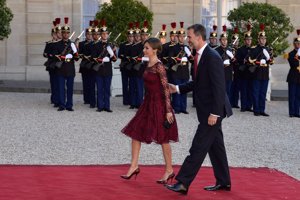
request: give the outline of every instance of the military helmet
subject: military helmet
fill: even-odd
[[[99,23],[99,21],[98,20],[94,20],[92,24],[92,33],[99,33],[100,32],[100,28],[98,27]]]
[[[166,24],[162,24],[162,29],[159,33],[159,37],[162,38],[167,36],[166,28]]]
[[[70,33],[70,26],[68,25],[69,19],[70,18],[66,17],[64,19],[65,25],[61,27],[62,32],[66,33]]]
[[[55,31],[57,32],[60,32],[61,30],[60,21],[61,23],[61,18],[57,18],[55,19],[56,25]]]
[[[213,31],[210,33],[210,37],[208,38],[217,38],[217,26],[215,25],[213,25]]]
[[[184,22],[180,22],[180,28],[177,32],[177,34],[179,34],[184,35],[185,33],[185,29],[183,28],[184,24]]]
[[[247,25],[247,30],[244,34],[244,39],[252,39],[251,32],[252,25],[249,23]]]
[[[294,38],[294,43],[300,43],[300,29],[297,29],[297,36],[298,37]]]
[[[134,34],[133,23],[131,22],[128,24],[129,28],[127,31],[127,35],[133,35]]]
[[[140,34],[141,32],[140,27],[140,23],[139,22],[135,22],[135,25],[134,34]]]
[[[237,25],[234,29],[232,37],[231,36],[232,41],[234,41],[239,39],[238,29]]]
[[[143,24],[143,28],[141,28],[141,34],[149,34],[148,31],[149,31],[148,26],[148,22],[146,19]]]
[[[93,26],[92,28],[93,24],[93,22],[91,19],[89,22],[89,26],[90,27],[86,28],[85,32],[88,33],[92,33]]]
[[[51,30],[51,33],[55,33],[56,31],[56,21],[51,22],[53,23],[53,26]]]
[[[170,35],[174,35],[175,34],[176,35],[177,34],[176,27],[176,22],[172,22],[171,25],[172,30],[170,31]]]
[[[260,32],[258,34],[258,38],[263,37],[267,38],[266,37],[266,34],[264,30],[265,29],[265,25],[264,24],[260,24]]]
[[[100,32],[102,33],[103,32],[108,32],[108,29],[106,25],[106,20],[104,19],[102,19],[101,22]]]
[[[222,38],[227,38],[228,36],[227,31],[226,33],[227,29],[226,25],[223,25],[222,28],[223,31],[220,36],[220,40]]]

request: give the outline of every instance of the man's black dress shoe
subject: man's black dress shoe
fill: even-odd
[[[130,106],[129,109],[134,109],[135,107],[134,106]]]
[[[254,111],[250,108],[249,108],[247,109],[246,110],[246,111],[251,112],[252,112]]]
[[[289,115],[290,118],[296,117],[293,115]]]
[[[182,193],[180,194],[185,194],[185,196],[188,192],[188,188],[185,187],[182,183],[178,182],[176,184],[170,185],[166,185],[167,189],[171,190],[175,192]]]
[[[241,109],[240,112],[246,112],[246,109]]]
[[[268,117],[270,115],[264,112],[263,112],[259,114],[262,116],[264,116]]]
[[[114,112],[110,109],[104,109],[104,111],[109,112]]]
[[[102,110],[104,109],[98,109],[95,111],[100,112],[104,111]]]
[[[236,105],[237,106],[231,106],[234,108],[240,108],[240,107]]]
[[[53,107],[55,108],[60,106],[58,104],[54,104]]]
[[[90,108],[95,108],[95,106],[91,105],[90,104]]]
[[[74,111],[74,109],[70,108],[66,108],[66,110],[70,111]]]
[[[185,111],[180,111],[182,112],[180,113],[189,114],[189,112]]]
[[[179,111],[175,111],[175,114],[180,114],[180,112]]]
[[[260,113],[254,112],[254,116],[260,116]]]
[[[230,191],[231,189],[231,185],[213,185],[215,186],[210,186],[204,187],[204,190],[210,191],[214,191],[221,190]]]
[[[66,110],[64,108],[60,107],[59,107],[57,111],[61,111]]]

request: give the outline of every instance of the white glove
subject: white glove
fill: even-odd
[[[227,59],[225,60],[224,60],[223,64],[226,65],[230,65],[230,61],[231,60]]]
[[[142,57],[142,62],[149,62],[149,57]]]
[[[266,49],[263,49],[263,54],[265,55],[266,59],[266,60],[270,60],[270,55]]]
[[[109,56],[108,58],[107,56],[103,58],[102,62],[110,62]]]
[[[72,59],[73,57],[73,55],[71,54],[67,54],[65,58],[68,59]]]
[[[233,59],[234,56],[232,52],[228,50],[226,50],[226,54],[231,58],[229,59]]]
[[[191,52],[189,48],[185,46],[184,49],[184,50],[188,57],[191,55]]]
[[[77,49],[74,43],[71,43],[71,47],[74,54],[77,53]]]
[[[111,47],[109,46],[107,46],[107,50],[111,58],[112,57],[114,56],[114,53]]]
[[[263,64],[266,64],[266,60],[265,59],[261,59],[260,62],[261,66]]]
[[[297,55],[300,56],[300,47],[297,52]]]
[[[182,57],[181,60],[181,62],[187,62],[188,61],[187,57]]]

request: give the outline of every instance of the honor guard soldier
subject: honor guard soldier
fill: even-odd
[[[289,96],[289,116],[292,117],[300,117],[300,111],[299,113],[300,103],[300,54],[300,29],[297,30],[297,35],[298,35],[294,40],[293,44],[295,49],[291,51],[288,55],[288,60],[290,67],[290,69],[287,77]]]
[[[80,42],[79,43],[78,49],[79,55],[82,60],[80,64],[79,73],[81,73],[82,77],[83,96],[84,105],[85,104],[90,104],[89,84],[89,77],[90,71],[91,70],[87,69],[87,65],[89,64],[88,55],[89,57],[87,48],[89,47],[93,40],[92,35],[92,25],[93,21],[91,21],[89,22],[89,26],[85,31],[85,40]]]
[[[238,66],[239,66],[237,60],[235,59],[233,63],[232,61],[233,71],[233,80],[231,88],[231,96],[228,98],[230,98],[231,106],[234,108],[240,108],[238,105],[239,98],[240,94],[240,80]],[[238,49],[239,44],[239,40],[238,27],[235,27],[231,38],[231,46],[233,55],[235,56]]]
[[[111,85],[113,70],[112,62],[115,62],[117,58],[113,49],[115,49],[114,48],[110,42],[108,42],[109,37],[108,32],[108,30],[105,19],[101,20],[101,25],[100,30],[101,42],[97,45],[98,55],[95,59],[96,63],[93,67],[93,68],[96,72],[97,97],[97,111],[99,112],[104,111],[108,112],[112,112],[111,108],[110,107]]]
[[[54,46],[58,39],[56,34],[59,29],[60,32],[60,30],[57,25],[57,23],[60,23],[60,18],[58,18],[54,21],[53,22],[53,27],[51,30],[51,34],[52,38],[50,41],[46,42],[45,48],[43,54],[44,57],[48,59],[47,60],[44,64],[46,68],[46,72],[47,70],[49,73],[50,80],[51,94],[50,101],[51,99],[51,104],[54,104],[54,107],[58,107],[59,100],[58,99],[58,92],[57,94],[58,88],[58,82],[56,73],[55,68],[55,64],[56,62],[54,56]]]
[[[177,63],[176,64],[172,66],[172,79],[174,84],[179,85],[188,82],[190,74],[189,71],[189,63],[188,58],[193,58],[193,57],[189,48],[184,42],[185,42],[185,35],[184,22],[180,22],[180,28],[177,32],[178,38],[178,43],[173,47],[180,51],[178,52],[176,58]],[[185,94],[178,94],[176,93],[172,95],[172,104],[175,111],[175,113],[180,113],[189,114],[186,109],[187,107],[187,95]]]
[[[254,66],[250,67],[250,69],[254,74],[253,73],[254,78],[253,83],[253,107],[254,115],[257,116],[269,116],[265,111],[265,107],[266,95],[268,86],[269,78],[269,65],[273,63],[273,59],[271,55],[270,50],[269,48],[265,46],[266,44],[267,39],[266,34],[264,30],[265,27],[264,24],[260,24],[260,30],[261,30],[258,35],[258,43],[259,43],[256,47],[252,49],[250,53],[249,62]]]
[[[93,68],[93,66],[97,64],[97,60],[96,59],[94,59],[98,57],[100,53],[98,52],[100,51],[98,47],[99,47],[100,41],[100,28],[98,27],[99,23],[98,19],[93,21],[92,32],[92,37],[93,41],[86,47],[87,55],[88,60],[89,58],[89,62],[87,65],[87,69],[89,72],[88,87],[88,91],[90,104],[90,108],[92,108],[92,109],[96,107],[96,91],[95,93],[96,87],[96,73],[97,73]]]
[[[176,47],[178,38],[177,37],[176,22],[172,22],[171,25],[172,30],[170,32],[170,41],[166,43],[162,46],[162,61],[166,68],[166,69],[168,80],[171,84],[172,82],[172,66],[176,64],[177,62],[176,58],[180,50],[179,46],[177,46]],[[178,110],[177,113],[179,112]]]
[[[143,55],[143,45],[141,41],[141,31],[139,22],[135,22],[134,37],[134,42],[130,49],[129,55],[131,67],[131,74],[129,83],[130,101],[130,109],[139,108],[142,102],[143,98],[144,88],[143,79],[142,74],[143,76],[143,71],[141,63]]]
[[[134,40],[134,35],[133,37],[134,32],[133,27],[133,22],[129,23],[129,28],[127,31],[127,41],[120,44],[119,50],[118,53],[118,58],[120,58],[121,59],[120,68],[122,83],[122,91],[123,101],[123,105],[130,105],[129,83],[130,72],[131,68],[129,56],[129,52]]]
[[[213,25],[213,30],[210,34],[209,40],[209,44],[208,44],[210,47],[216,49],[214,48],[218,47],[217,32],[217,26],[215,25]]]
[[[232,61],[233,63],[235,59],[233,53],[232,54],[232,49],[228,47],[228,35],[226,31],[226,25],[223,26],[223,31],[221,35],[219,40],[220,42],[220,46],[216,48],[216,51],[219,53],[223,60],[225,77],[226,85],[226,91],[229,98],[231,95],[231,87],[233,75],[233,70]]]
[[[250,54],[252,42],[251,29],[251,23],[247,24],[247,30],[244,34],[244,45],[237,50],[236,57],[238,64],[238,69],[237,73],[240,80],[240,84],[241,104],[241,112],[243,112],[247,111],[252,112],[252,84],[253,86],[252,80],[252,76],[249,70],[248,69],[250,63],[248,62],[248,58]]]
[[[148,39],[150,34],[149,35],[148,21],[145,20],[143,24],[143,28],[141,28],[141,42],[143,43]]]
[[[62,40],[58,42],[55,48],[56,48],[56,54],[55,54],[58,61],[56,64],[58,77],[59,89],[59,107],[58,111],[63,111],[65,108],[69,111],[74,111],[73,108],[73,89],[75,73],[75,67],[74,60],[78,60],[78,54],[77,49],[74,43],[69,39],[70,28],[68,24],[68,19],[66,16],[64,19],[65,25],[61,27],[62,33]],[[65,98],[65,86],[67,89],[67,98]]]
[[[166,30],[166,24],[162,24],[162,29],[159,33],[159,38],[163,46],[166,42],[167,33]]]

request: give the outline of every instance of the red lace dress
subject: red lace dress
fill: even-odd
[[[169,129],[167,129],[162,125],[166,119],[166,113],[172,112],[175,118],[170,101],[170,94],[168,86],[168,82],[165,69],[161,62],[157,62],[154,66],[146,68],[143,75],[144,83],[146,91],[144,99],[136,114],[130,122],[123,128],[121,132],[130,137],[141,142],[148,143],[154,142],[160,144],[178,141],[178,130],[176,120],[174,121]]]

